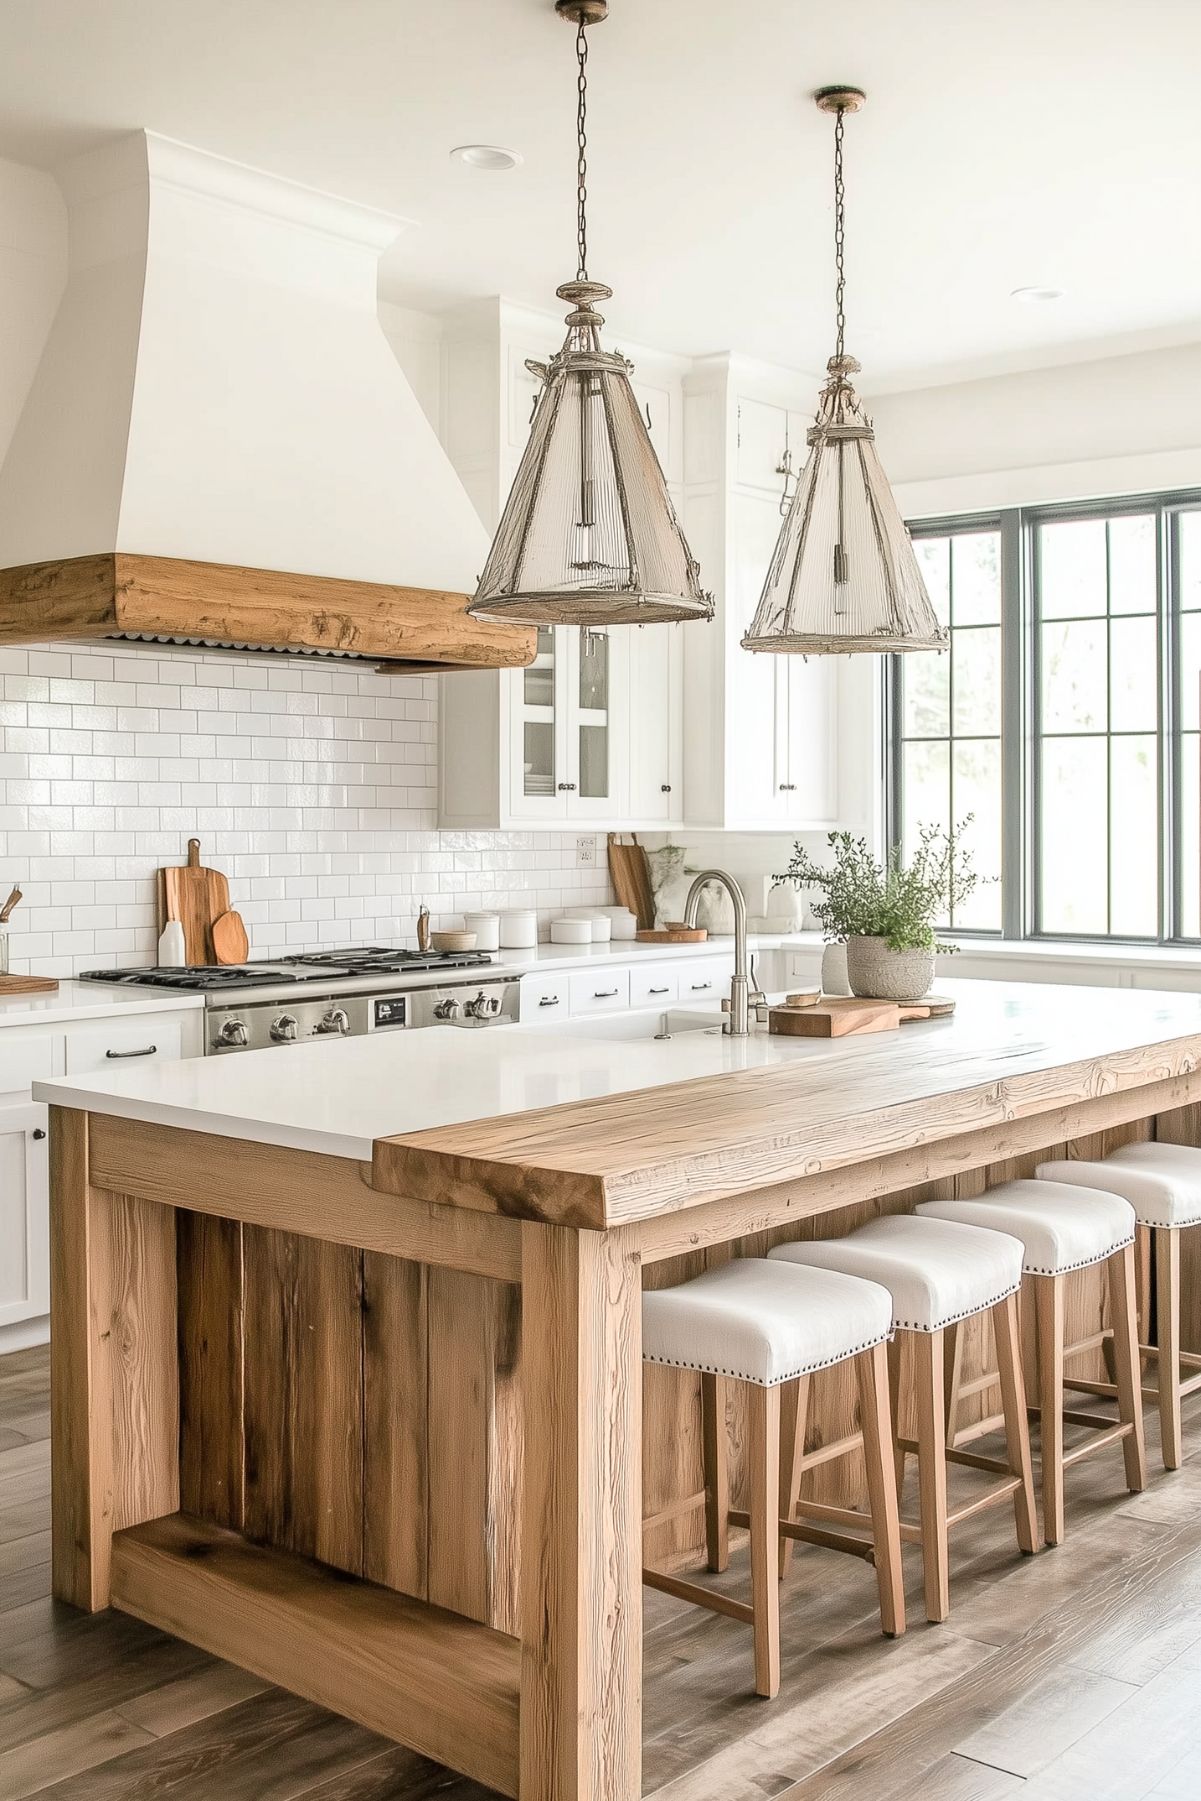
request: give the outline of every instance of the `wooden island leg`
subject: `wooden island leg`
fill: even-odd
[[[172,1208],[94,1188],[89,1179],[87,1113],[56,1107],[51,1109],[51,1353],[52,1581],[54,1596],[92,1612],[109,1606],[112,1533],[178,1509],[178,1372],[176,1338],[175,1214]]]
[[[639,1801],[641,1793],[641,1259],[620,1232],[600,1233],[522,1223],[522,1345],[525,1435],[521,1592],[520,1801]]]

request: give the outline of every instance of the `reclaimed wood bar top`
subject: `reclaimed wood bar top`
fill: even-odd
[[[641,1221],[994,1126],[1186,1076],[1201,1067],[1201,995],[985,982],[940,983],[959,1002],[955,1016],[868,1038],[834,1041],[773,1038],[751,1067],[705,1074],[699,1045],[692,1079],[595,1095],[583,1100],[380,1138],[373,1148],[372,1185],[400,1195],[514,1217],[598,1230]]]

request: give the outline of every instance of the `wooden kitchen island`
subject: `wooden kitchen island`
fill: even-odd
[[[1046,1153],[1091,1155],[1131,1137],[1201,1143],[1201,997],[959,982],[956,1017],[869,1040],[727,1039],[690,1031],[665,1044],[443,1028],[46,1082],[35,1093],[52,1104],[53,1553],[55,1594],[88,1610],[116,1606],[357,1720],[521,1801],[636,1801],[641,1792],[642,1516],[657,1518],[648,1549],[660,1566],[687,1561],[704,1541],[701,1515],[672,1507],[699,1487],[699,1400],[693,1377],[641,1364],[640,1292],[787,1237],[839,1233],[872,1213],[1025,1173]],[[814,1383],[814,1443],[850,1430],[852,1398],[835,1371]],[[1072,1298],[1077,1337],[1103,1322],[1095,1272],[1084,1271]],[[859,1473],[851,1458],[816,1473],[822,1498],[854,1494]],[[1186,1344],[1198,1344],[1201,1284],[1185,1250]]]

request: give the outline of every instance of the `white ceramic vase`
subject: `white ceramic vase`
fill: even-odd
[[[853,936],[847,942],[847,969],[851,992],[858,997],[908,1001],[920,999],[932,987],[935,971],[935,953],[925,949],[893,950],[883,936]]]

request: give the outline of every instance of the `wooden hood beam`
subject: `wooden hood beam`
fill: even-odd
[[[338,651],[401,674],[523,666],[534,661],[536,628],[492,624],[468,617],[466,594],[117,552],[0,569],[0,644],[96,640],[128,633],[214,640],[247,648]]]

